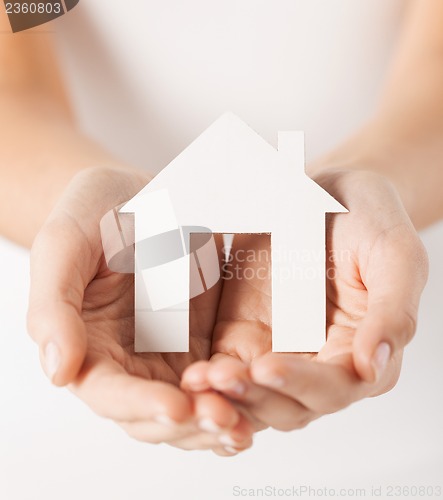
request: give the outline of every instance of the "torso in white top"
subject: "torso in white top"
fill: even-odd
[[[83,0],[74,10],[56,22],[57,37],[67,80],[79,118],[85,129],[119,156],[155,172],[163,167],[226,109],[235,112],[272,144],[276,145],[277,130],[305,130],[308,160],[325,151],[347,135],[365,119],[373,106],[389,61],[406,0],[225,0],[217,2],[205,0],[170,1],[134,0]]]

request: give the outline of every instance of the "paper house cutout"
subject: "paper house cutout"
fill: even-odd
[[[206,283],[202,290],[190,290],[190,283],[200,283],[190,277],[199,270],[197,253],[190,250],[189,231],[184,236],[182,228],[204,228],[213,233],[270,233],[272,253],[272,349],[276,352],[318,352],[326,340],[325,214],[348,211],[317,184],[304,174],[304,136],[302,132],[278,132],[278,151],[264,140],[238,117],[231,113],[226,113],[217,120],[154,178],[151,182],[122,208],[119,212],[135,214],[136,295],[135,302],[135,352],[187,352],[189,348],[189,298],[212,286],[219,278],[218,265],[211,260],[212,239],[201,247],[208,257]],[[165,234],[172,236],[177,230],[184,241],[184,256],[144,270],[139,261],[143,258],[143,242]]]

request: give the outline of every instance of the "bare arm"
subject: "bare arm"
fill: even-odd
[[[29,246],[56,201],[73,176],[84,168],[92,166],[121,166],[122,164],[79,131],[74,120],[58,69],[50,34],[34,30],[25,34],[6,34],[9,27],[4,9],[0,9],[0,29],[6,33],[0,36],[0,191],[0,233],[21,244]]]
[[[56,63],[50,34],[28,33],[0,36],[0,233],[24,245],[31,246],[31,288],[27,328],[38,344],[42,363],[48,377],[57,385],[70,384],[70,389],[98,413],[117,422],[133,437],[146,442],[166,442],[181,448],[209,448],[222,455],[232,455],[215,433],[203,430],[201,422],[234,438],[239,450],[250,446],[252,429],[244,417],[222,397],[202,394],[195,398],[187,395],[177,387],[177,375],[184,360],[154,356],[144,359],[133,353],[133,309],[132,276],[110,273],[104,263],[99,227],[100,219],[107,211],[130,198],[149,181],[148,174],[128,166],[113,157],[80,132],[74,120]],[[206,306],[208,327],[201,331],[202,339],[211,334],[211,307]],[[0,30],[7,30],[7,18],[1,13]],[[202,350],[191,346],[192,356]]]
[[[439,0],[413,0],[398,45],[379,103],[372,118],[361,130],[342,145],[309,167],[313,176],[332,167],[340,167],[374,171],[386,176],[395,184],[416,227],[421,228],[443,217],[443,198],[440,193],[443,183],[443,3]]]

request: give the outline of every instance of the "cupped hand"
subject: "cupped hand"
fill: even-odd
[[[252,430],[248,420],[225,398],[212,391],[187,395],[179,386],[182,372],[191,362],[210,359],[212,334],[220,293],[220,285],[191,301],[190,352],[177,354],[134,354],[134,302],[133,275],[113,273],[106,267],[98,224],[105,213],[135,195],[150,180],[144,173],[126,168],[92,168],[77,174],[68,187],[35,240],[31,254],[31,287],[28,320],[29,332],[39,345],[42,364],[49,378],[58,386],[66,385],[98,414],[115,421],[132,436],[140,440],[155,443],[165,442],[184,449],[212,449],[220,455],[231,455],[250,446]]]
[[[271,275],[262,271],[270,266],[270,235],[244,235],[235,237],[216,322],[211,361],[195,363],[183,373],[182,388],[195,393],[213,388],[233,400],[254,424],[256,430],[269,426],[282,430],[290,430],[303,427],[319,416],[337,411],[362,398],[379,395],[391,389],[396,383],[400,373],[403,349],[415,333],[419,300],[427,278],[428,267],[426,253],[394,187],[382,176],[367,171],[329,170],[316,178],[317,182],[349,209],[350,213],[329,215],[327,220],[327,342],[318,354],[271,353]],[[297,315],[297,303],[293,313]]]

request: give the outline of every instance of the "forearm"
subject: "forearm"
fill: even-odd
[[[443,185],[443,145],[431,140],[431,134],[436,133],[435,129],[430,131],[428,137],[419,137],[419,131],[416,136],[408,136],[409,131],[399,124],[397,129],[388,122],[380,122],[374,121],[369,124],[357,135],[352,138],[345,144],[320,159],[308,167],[308,174],[317,180],[324,173],[334,168],[341,168],[355,170],[366,170],[381,174],[388,178],[396,187],[402,199],[404,205],[416,228],[420,229],[438,220],[443,218],[443,198],[441,192]],[[443,129],[441,135],[443,140]]]
[[[0,234],[28,247],[59,196],[73,176],[82,169],[93,166],[122,165],[118,161],[79,131],[74,120],[53,53],[51,35],[40,33],[22,35],[18,34],[4,35],[0,41],[0,220]],[[3,14],[0,18],[0,28],[6,28],[7,20]]]
[[[361,130],[342,145],[310,166],[308,170],[314,177],[326,169],[337,167],[375,171],[388,177],[397,188],[416,227],[421,228],[443,217],[443,198],[440,193],[443,183],[443,26],[443,2],[425,0],[420,3],[413,4],[413,9],[405,27],[378,106],[372,118]]]
[[[43,94],[29,93],[13,96],[4,94],[0,99],[1,108],[0,127],[2,131],[2,145],[0,153],[0,207],[0,233],[18,243],[29,246],[47,216],[62,192],[74,175],[84,168],[95,166],[113,166],[122,164],[80,132],[72,120],[51,97]]]

